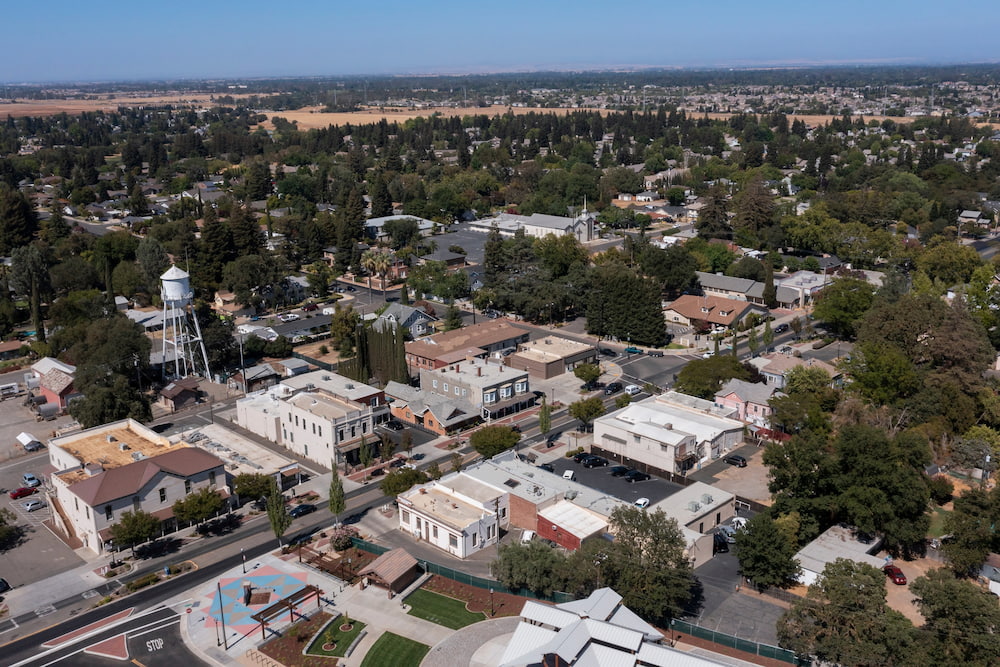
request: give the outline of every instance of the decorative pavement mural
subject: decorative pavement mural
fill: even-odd
[[[307,585],[307,576],[305,572],[291,574],[282,572],[270,566],[262,566],[243,576],[221,579],[221,598],[219,598],[219,588],[214,589],[208,597],[209,602],[204,626],[211,629],[223,623],[227,629],[235,631],[244,636],[260,628],[260,624],[250,617],[266,607],[295,593]],[[247,582],[252,590],[249,605],[244,603]]]

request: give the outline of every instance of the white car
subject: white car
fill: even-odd
[[[46,506],[45,501],[35,499],[22,503],[22,507],[28,512],[32,512],[42,508]]]
[[[286,313],[278,316],[278,319],[283,322],[288,322],[295,321],[300,319],[300,315],[293,313]]]
[[[730,522],[733,527],[737,530],[741,530],[745,529],[748,523],[748,519],[744,517],[734,517]]]
[[[645,497],[637,499],[634,503],[634,506],[641,509],[644,509],[648,507],[650,503],[650,499]]]

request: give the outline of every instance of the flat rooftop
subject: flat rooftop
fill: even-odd
[[[520,345],[517,354],[526,358],[542,361],[547,363],[565,358],[595,348],[588,344],[555,336],[547,336],[547,337]]]
[[[295,395],[287,401],[290,405],[309,412],[323,419],[333,421],[344,418],[354,413],[360,413],[357,404],[353,404],[319,392],[309,392]]]
[[[175,443],[132,420],[124,420],[55,438],[50,441],[50,448],[61,450],[74,458],[80,466],[90,463],[98,463],[106,470],[128,465],[144,458],[150,458],[178,448],[187,447],[188,443],[181,441]],[[69,483],[77,481],[76,474],[82,479],[88,476],[82,467],[79,471],[68,473],[62,477]],[[54,452],[50,454],[50,460],[54,460],[59,454]],[[55,467],[65,469],[65,465]]]
[[[413,489],[400,497],[414,508],[450,527],[460,531],[483,517],[492,513],[464,502],[449,495],[442,490],[429,486],[422,486]]]

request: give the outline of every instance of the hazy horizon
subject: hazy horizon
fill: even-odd
[[[724,0],[709,5],[670,7],[645,0],[609,10],[605,3],[553,1],[545,4],[511,0],[501,10],[446,0],[419,5],[389,0],[374,6],[291,3],[280,5],[249,0],[235,7],[180,1],[164,7],[111,0],[83,5],[67,0],[49,0],[43,14],[23,2],[4,10],[11,30],[0,47],[0,80],[8,84],[304,77],[494,74],[523,72],[894,65],[949,65],[999,62],[1000,56],[989,39],[965,39],[942,27],[941,5],[926,1],[869,3],[851,0],[825,7],[775,0],[760,8]],[[960,16],[981,25],[1000,24],[1000,3],[970,0],[961,3]]]

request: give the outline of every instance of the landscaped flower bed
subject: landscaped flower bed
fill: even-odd
[[[313,640],[306,651],[307,654],[332,657],[344,657],[348,649],[365,627],[365,624],[355,620],[339,616],[328,624]]]
[[[259,651],[286,667],[334,667],[337,663],[337,659],[316,655],[304,655],[303,650],[307,644],[332,617],[328,612],[318,612],[308,619],[301,621],[282,631],[282,636],[274,638],[266,642],[259,647]]]
[[[483,612],[489,617],[491,613],[490,591],[465,584],[437,575],[433,575],[422,588],[435,592],[466,602],[467,609],[472,612]],[[493,609],[495,617],[512,616],[518,616],[527,598],[504,593],[494,592],[493,597]]]

